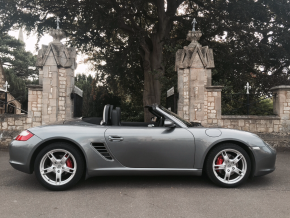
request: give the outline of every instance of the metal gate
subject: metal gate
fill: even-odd
[[[174,91],[174,87],[173,87],[167,91],[166,107],[168,109],[177,114],[177,111],[178,93],[175,93]]]
[[[73,100],[73,109],[74,107],[73,113],[73,117],[82,117],[82,109],[83,101],[83,97],[82,97],[76,93],[71,93],[71,97]]]

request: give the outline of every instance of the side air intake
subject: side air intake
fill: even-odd
[[[92,143],[92,145],[102,156],[108,160],[113,160],[113,159],[103,143]]]

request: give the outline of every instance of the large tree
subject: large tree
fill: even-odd
[[[27,110],[27,101],[28,99],[26,85],[36,82],[38,76],[36,70],[35,66],[36,57],[32,53],[25,50],[24,43],[6,34],[0,34],[0,64],[4,71],[5,80],[7,80],[10,85],[9,92],[23,105],[22,109]]]
[[[53,9],[51,2],[48,3],[44,1],[40,3],[41,8],[53,13],[59,15],[64,23],[64,28],[69,31],[76,46],[94,53],[96,48],[100,49],[99,54],[104,55],[104,60],[111,69],[111,75],[125,67],[134,68],[132,65],[137,64],[142,67],[143,72],[142,76],[143,84],[143,105],[150,105],[153,103],[160,103],[161,91],[161,84],[159,78],[164,74],[164,70],[162,50],[165,41],[169,36],[174,19],[175,20],[177,9],[184,0],[174,0],[169,1],[165,4],[165,0],[148,1],[138,0],[132,1],[122,0],[118,1],[114,0],[100,0],[98,1],[70,1],[68,8],[65,0],[62,3],[54,2],[63,9]],[[138,74],[134,75],[125,75],[119,72],[120,76],[131,77],[133,85],[134,79]],[[150,114],[145,113],[145,120],[150,120]],[[127,59],[135,59],[135,61],[128,64]],[[121,66],[117,58],[124,62]],[[117,57],[113,59],[106,57],[111,56]],[[73,30],[71,24],[75,25]],[[68,10],[62,10],[67,7]]]
[[[130,97],[127,95],[122,93],[117,89],[113,89],[111,85],[103,83],[100,83],[99,74],[94,77],[90,75],[82,74],[78,74],[75,78],[75,82],[76,86],[77,86],[83,90],[83,104],[82,117],[102,117],[103,113],[103,109],[106,104],[114,105],[115,107],[118,106],[122,108],[122,121],[142,121],[143,119],[142,106],[135,104],[134,99],[127,99]]]
[[[33,77],[37,76],[37,72],[35,66],[36,57],[30,52],[25,50],[25,48],[24,43],[6,34],[1,34],[0,43],[0,62],[4,68],[8,71],[13,72],[15,75],[23,77],[27,79],[29,77]]]
[[[209,46],[214,49],[216,68],[214,75],[214,80],[229,84],[235,89],[242,89],[246,80],[251,80],[257,91],[266,91],[272,86],[281,82],[287,83],[289,68],[289,42],[288,38],[290,26],[289,21],[289,0],[152,0],[136,0],[132,1],[124,0],[49,0],[10,0],[16,4],[17,11],[15,21],[25,25],[29,29],[35,29],[41,34],[54,24],[56,18],[50,15],[61,17],[62,27],[71,39],[70,43],[89,55],[96,67],[104,73],[104,78],[112,88],[121,89],[133,97],[139,90],[143,91],[143,104],[159,103],[161,96],[161,80],[172,75],[172,60],[174,60],[174,51],[187,43],[184,39],[187,31],[191,29],[191,21],[193,17],[197,18],[199,28],[203,33],[200,43]],[[9,13],[5,22],[10,23],[9,18],[14,16]],[[146,121],[150,118],[145,115]]]

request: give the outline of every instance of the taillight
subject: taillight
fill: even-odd
[[[22,132],[15,138],[15,140],[20,141],[26,141],[30,139],[33,135],[32,133],[26,130]]]

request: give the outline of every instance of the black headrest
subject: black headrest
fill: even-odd
[[[112,110],[112,114],[111,112],[112,117],[111,122],[112,122],[112,126],[118,126],[118,115],[116,110]]]
[[[115,110],[112,110],[112,126],[121,126],[121,110],[118,106]]]
[[[119,121],[118,125],[121,126],[121,111],[120,107],[116,107],[116,109],[118,116],[118,123]]]
[[[110,109],[109,114],[110,112],[109,122],[110,122],[112,118],[112,114],[113,108],[115,106],[111,105],[110,104]]]
[[[112,120],[112,125],[115,126],[119,126],[121,125],[120,118],[120,108],[117,107],[115,110],[112,110],[112,118],[111,122]]]

